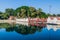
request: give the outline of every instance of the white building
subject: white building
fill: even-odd
[[[16,24],[17,24],[27,25],[28,27],[28,18],[23,18],[17,19],[16,17]]]
[[[60,24],[60,17],[48,17],[47,19],[47,23],[50,24]]]

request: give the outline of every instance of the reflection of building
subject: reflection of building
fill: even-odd
[[[60,25],[47,25],[47,28],[48,30],[53,29],[55,31],[58,29],[60,29]]]
[[[47,19],[47,23],[52,24],[60,24],[60,17],[48,17]]]
[[[16,22],[16,24],[20,24],[28,26],[28,23],[26,22]]]

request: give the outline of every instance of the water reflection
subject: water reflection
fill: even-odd
[[[7,29],[6,30],[6,32],[13,32],[14,31],[20,34],[26,35],[29,34],[34,34],[36,31],[41,32],[44,27],[47,27],[48,30],[53,29],[55,31],[58,29],[60,29],[60,25],[48,25],[40,26],[36,26],[28,25],[30,26],[20,24],[10,23],[0,23],[0,29],[3,28]]]
[[[42,27],[30,26],[29,27],[25,25],[26,26],[22,25],[19,25],[19,26],[15,28],[15,31],[21,34],[32,34],[36,32],[37,31],[38,31],[41,32],[43,27]],[[39,31],[39,30],[40,30],[41,31]]]
[[[25,35],[30,34],[34,34],[36,31],[41,32],[43,27],[41,26],[42,27],[38,26],[29,26],[18,24],[13,24],[13,25],[6,23],[0,23],[0,28],[5,28],[6,30],[6,32],[13,32],[14,31],[20,34],[24,34]]]
[[[14,31],[14,27],[8,27],[7,29],[6,27],[6,32],[13,32]]]
[[[9,32],[14,30],[15,24],[4,23],[0,23],[0,29],[3,28],[7,29],[5,30]]]
[[[58,31],[56,30],[60,29],[60,25],[47,25],[47,28],[48,30],[53,29],[54,31]]]
[[[10,38],[12,40],[14,39],[14,40],[29,40],[30,38],[31,40],[35,40],[36,39],[37,40],[38,39],[38,40],[60,39],[60,38],[59,38],[60,37],[60,30],[58,30],[56,31],[56,29],[59,29],[60,25],[45,25],[45,26],[32,26],[32,25],[27,26],[27,25],[15,24],[15,23],[10,23],[10,24],[9,23],[0,23],[0,40],[2,39],[6,39],[9,40]],[[50,29],[55,29],[55,31]],[[47,30],[47,29],[49,29]],[[3,29],[2,29],[3,28]],[[9,36],[9,37],[8,37]],[[59,36],[59,37],[58,37]]]

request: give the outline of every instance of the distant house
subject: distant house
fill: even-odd
[[[14,16],[10,16],[9,19],[10,20],[14,20],[16,18]]]
[[[56,24],[60,24],[60,17],[48,17],[47,19],[47,23]]]

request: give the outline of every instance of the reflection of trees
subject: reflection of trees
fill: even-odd
[[[14,30],[14,26],[16,25],[12,25],[7,23],[0,23],[0,28],[5,28],[7,32],[8,31],[9,32]]]
[[[16,27],[16,25],[13,27],[11,26],[7,28],[6,29],[7,32],[11,32],[15,30],[17,33],[24,34],[24,35],[31,34],[35,33],[37,31],[41,32],[43,27],[38,27],[40,26],[36,27],[38,26],[31,26],[21,25],[17,25]]]
[[[10,27],[6,28],[7,33],[8,32],[10,32],[14,31],[14,27]]]
[[[21,25],[14,30],[17,32],[23,34],[30,34],[31,32],[31,34],[36,32],[36,27],[29,27]]]
[[[43,28],[41,27],[37,28],[36,26],[29,26],[29,27],[22,25],[21,25],[17,27],[16,26],[15,30],[17,33],[24,34],[31,34],[35,33],[37,29],[41,31],[40,32],[43,31],[41,29]]]
[[[11,32],[16,31],[18,33],[27,35],[28,34],[32,34],[36,32],[37,31],[41,32],[42,31],[42,27],[37,26],[39,27],[36,26],[32,26],[20,25],[11,25],[7,23],[3,23],[5,24],[1,23],[0,26],[0,28],[5,28],[7,32]]]
[[[11,32],[14,31],[15,25],[14,23],[13,25],[11,25],[8,27],[6,29],[7,32]]]
[[[41,32],[43,27],[37,27],[37,31],[40,32]]]
[[[10,27],[10,24],[6,23],[0,23],[0,28],[6,28]]]

